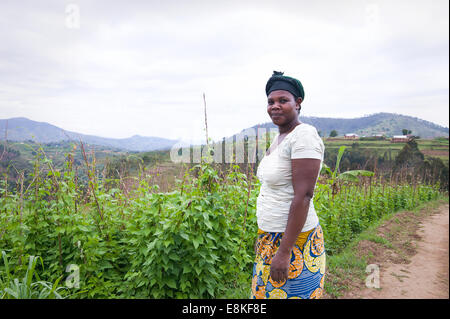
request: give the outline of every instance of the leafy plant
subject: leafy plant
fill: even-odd
[[[5,279],[0,279],[0,287],[4,287],[0,292],[0,299],[64,299],[59,292],[60,291],[67,288],[58,286],[60,279],[61,281],[62,276],[56,280],[52,285],[52,283],[40,280],[40,279],[35,269],[37,261],[40,260],[43,267],[43,262],[41,257],[31,256],[30,255],[28,267],[24,276],[22,279],[12,278],[10,272],[8,259],[5,251],[2,251],[2,256],[6,271],[5,272]],[[33,275],[38,281],[33,282]]]
[[[374,172],[369,171],[365,170],[352,170],[346,171],[342,173],[339,172],[339,166],[343,155],[346,148],[346,146],[341,146],[339,149],[336,161],[335,169],[333,170],[323,162],[321,173],[330,175],[330,182],[331,184],[335,183],[336,179],[346,180],[353,181],[359,181],[358,176],[374,176]]]

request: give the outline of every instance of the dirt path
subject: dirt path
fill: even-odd
[[[439,206],[438,212],[426,217],[420,224],[419,229],[416,233],[416,240],[411,244],[415,246],[416,253],[410,258],[410,263],[394,263],[390,261],[378,263],[379,267],[380,289],[365,287],[356,294],[348,294],[346,298],[395,299],[409,299],[422,298],[426,299],[435,298],[449,298],[449,204]]]

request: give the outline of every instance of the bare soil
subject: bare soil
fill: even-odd
[[[370,299],[449,299],[449,205],[445,204],[431,211],[418,213],[408,212],[402,212],[378,228],[377,236],[384,238],[384,243],[364,240],[358,244],[356,252],[361,258],[365,258],[368,264],[379,265],[379,288],[367,288],[365,280],[357,279],[349,284],[350,288],[340,299],[353,299],[357,298]]]

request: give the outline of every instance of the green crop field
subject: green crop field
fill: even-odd
[[[120,182],[122,177],[104,179],[95,170],[95,161],[84,158],[85,166],[76,169],[69,155],[63,168],[56,168],[48,157],[36,156],[32,164],[34,169],[27,184],[21,174],[11,191],[6,178],[0,179],[0,248],[3,258],[0,268],[0,298],[137,298],[247,298],[250,292],[254,242],[257,230],[256,217],[256,201],[260,185],[249,166],[228,165],[228,170],[219,171],[215,165],[203,163],[187,169],[182,177],[176,179],[171,191],[160,192],[150,177],[142,171],[135,177],[135,182],[125,189]],[[335,171],[331,175],[321,174],[313,199],[325,235],[327,254],[334,255],[342,251],[355,236],[386,214],[399,210],[411,208],[444,195],[438,183],[421,180],[421,176],[403,171],[389,179],[378,176],[353,177],[347,180]],[[77,177],[77,170],[85,169],[87,183],[83,185]]]
[[[387,152],[391,152],[391,157],[394,158],[404,146],[406,143],[392,143],[386,140],[367,141],[353,140],[345,140],[341,138],[337,139],[329,138],[325,138],[324,142],[326,149],[337,149],[341,146],[347,146],[351,147],[354,143],[358,144],[361,149],[366,149],[375,151],[380,156]],[[449,143],[448,139],[442,138],[438,138],[436,139],[417,139],[419,150],[427,157],[435,157],[439,158],[448,164],[449,158]]]

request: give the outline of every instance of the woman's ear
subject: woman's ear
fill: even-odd
[[[300,97],[298,97],[296,101],[296,108],[298,113],[300,112],[301,108],[302,98]]]

